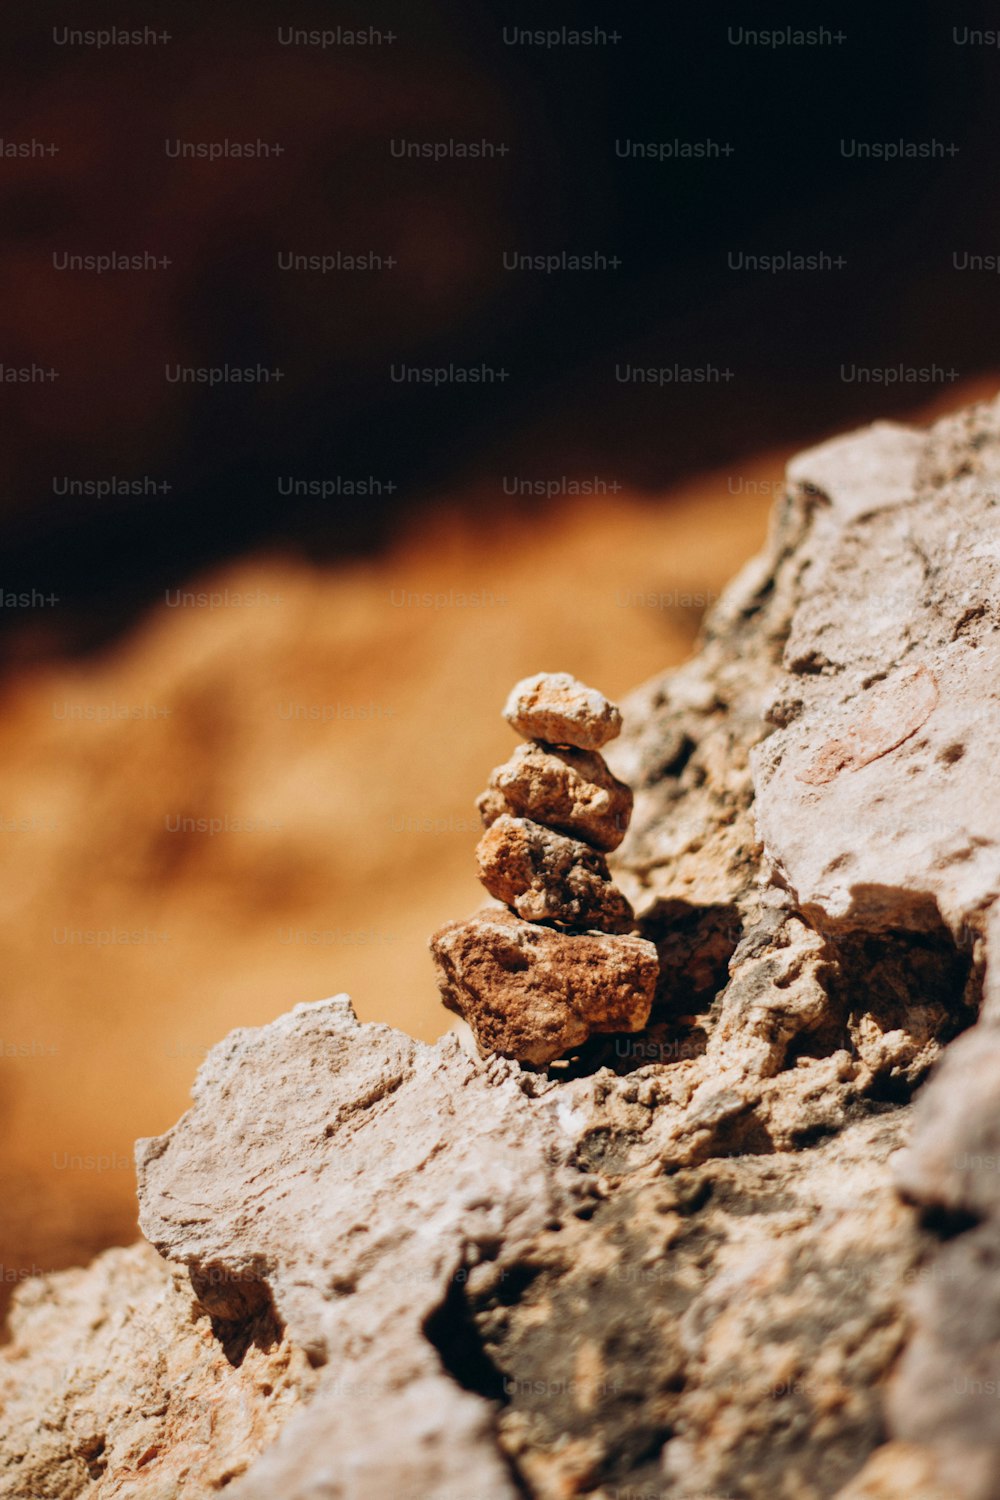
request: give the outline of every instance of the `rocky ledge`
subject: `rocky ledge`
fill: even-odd
[[[10,1344],[0,1353],[0,1491],[4,1496],[198,1500],[224,1490],[234,1500],[500,1500],[504,1497],[713,1500],[996,1500],[1000,1476],[1000,856],[1000,404],[969,409],[924,433],[885,423],[821,446],[792,463],[767,551],[741,574],[708,620],[699,656],[626,702],[622,737],[612,707],[513,694],[507,716],[525,737],[575,744],[546,714],[602,722],[587,744],[555,753],[528,747],[487,792],[484,876],[516,910],[484,913],[499,943],[528,928],[574,943],[614,944],[656,953],[651,1010],[610,1034],[588,1023],[545,1062],[469,1055],[454,1035],[427,1047],[383,1026],[358,1026],[346,997],[302,1007],[259,1031],[237,1031],[216,1047],[197,1076],[192,1108],[167,1135],[137,1144],[141,1226],[149,1242],[24,1286],[16,1300]],[[595,768],[636,793],[625,840],[565,816],[560,782]],[[525,826],[525,786],[552,792],[548,831]],[[554,932],[552,890],[572,922],[607,918],[605,935]],[[546,951],[545,994],[559,987]]]

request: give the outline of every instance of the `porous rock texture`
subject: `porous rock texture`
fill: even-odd
[[[622,720],[620,710],[598,691],[583,684],[567,673],[541,673],[520,682],[512,689],[502,714],[512,727],[526,739],[596,751],[621,732]]]
[[[451,1038],[430,1049],[382,1026],[359,1027],[346,998],[298,1008],[266,1029],[234,1033],[211,1054],[199,1074],[192,1109],[167,1136],[137,1143],[141,1228],[161,1253],[188,1266],[202,1302],[227,1325],[253,1307],[271,1302],[290,1338],[324,1369],[325,1383],[233,1495],[260,1497],[420,1493],[453,1497],[514,1494],[503,1457],[490,1437],[493,1413],[446,1372],[428,1330],[466,1278],[499,1286],[535,1236],[586,1198],[587,1182],[565,1166],[572,1144],[558,1122],[556,1104],[525,1111],[518,1070],[504,1063],[482,1071]]]
[[[634,803],[631,789],[613,776],[599,753],[567,747],[561,748],[531,743],[518,746],[508,761],[491,774],[489,789],[477,800],[483,822],[487,827],[504,812],[525,816],[605,852],[618,848],[625,836]]]
[[[444,1005],[470,1021],[481,1050],[531,1063],[546,1064],[586,1042],[590,1034],[638,1032],[648,1017],[658,970],[656,951],[644,938],[595,932],[569,933],[525,921],[507,910],[485,910],[465,920],[448,923],[434,935],[432,951]]]
[[[133,1310],[157,1305],[157,1348],[189,1366],[199,1400],[221,1399],[282,1353],[284,1380],[246,1390],[245,1439],[227,1493],[235,1500],[598,1496],[598,1500],[995,1500],[1000,1493],[1000,987],[995,766],[1000,763],[997,577],[1000,560],[1000,405],[948,417],[927,434],[883,423],[796,459],[766,553],[746,568],[710,617],[698,657],[634,695],[608,761],[636,790],[634,822],[612,865],[662,963],[656,1004],[641,1034],[596,1037],[548,1074],[466,1055],[454,1037],[427,1048],[383,1027],[357,1026],[344,999],[308,1007],[219,1044],[199,1074],[193,1108],[166,1136],[139,1145],[141,1224],[151,1242],[192,1281],[187,1295],[145,1251],[115,1252],[19,1292],[16,1341],[3,1355],[0,1471],[10,1495],[208,1497],[223,1485],[209,1431],[195,1463],[155,1384],[149,1452],[127,1430],[147,1399],[149,1330]],[[84,1429],[73,1427],[59,1390],[93,1389]],[[193,1326],[205,1342],[184,1356]]]
[[[605,858],[580,840],[571,839],[527,818],[514,818],[505,814],[494,820],[475,849],[480,879],[491,895],[512,908],[520,916],[532,922],[550,921],[574,927],[595,927],[605,932],[622,933],[629,931],[635,918],[629,902],[612,882]]]

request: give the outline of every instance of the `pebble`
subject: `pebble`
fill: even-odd
[[[601,754],[573,748],[559,749],[540,744],[520,745],[506,763],[492,771],[488,790],[477,802],[483,822],[489,826],[502,811],[529,818],[605,852],[615,849],[625,837],[634,802],[631,789],[612,775]]]
[[[621,733],[622,719],[620,710],[598,691],[585,685],[567,673],[540,673],[518,682],[511,692],[503,711],[503,717],[525,739],[588,750],[597,750]]]
[[[619,933],[629,931],[635,919],[628,900],[613,883],[604,856],[589,846],[527,819],[502,814],[491,824],[476,850],[480,879],[489,893],[528,920]]]
[[[444,1005],[467,1020],[481,1051],[496,1053],[536,1065],[544,1065],[583,1043],[591,1033],[633,1032],[642,1028],[648,1019],[659,969],[656,946],[641,937],[591,933],[568,933],[527,921],[507,910],[487,910],[443,927],[432,940],[432,952]]]

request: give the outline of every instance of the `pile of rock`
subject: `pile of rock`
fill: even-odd
[[[536,1064],[548,1063],[596,1032],[636,1031],[647,1022],[659,970],[655,945],[629,933],[635,918],[627,899],[613,883],[605,857],[624,837],[632,811],[632,791],[613,776],[599,750],[621,731],[621,711],[598,692],[562,673],[537,675],[516,684],[504,709],[504,719],[528,741],[495,771],[477,803],[486,831],[476,851],[483,886],[509,910],[486,909],[463,921],[449,923],[430,939],[444,1005],[467,1020],[481,1049]]]

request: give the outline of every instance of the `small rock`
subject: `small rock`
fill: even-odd
[[[655,945],[641,938],[593,933],[569,934],[531,923],[507,911],[484,911],[462,921],[448,923],[430,939],[444,1005],[467,1020],[481,1049],[542,1066],[583,1043],[592,1032],[609,1033],[639,1031],[648,1019],[659,967]]]
[[[521,917],[534,922],[555,921],[566,925],[619,933],[628,931],[634,922],[633,910],[624,895],[613,885],[604,856],[587,845],[526,819],[503,814],[494,820],[476,849],[479,877],[489,893],[515,910]]]
[[[476,800],[483,822],[489,827],[503,811],[526,817],[606,852],[618,847],[625,835],[632,812],[633,796],[630,788],[612,775],[600,754],[583,750],[530,744],[519,746],[507,762],[492,772],[488,791]]]
[[[621,711],[598,691],[588,687],[567,673],[541,673],[521,680],[511,691],[503,712],[505,720],[525,739],[595,751],[620,734],[622,726]]]
[[[477,796],[476,805],[484,828],[490,828],[499,817],[509,814],[511,810],[509,804],[502,793],[491,788]]]

